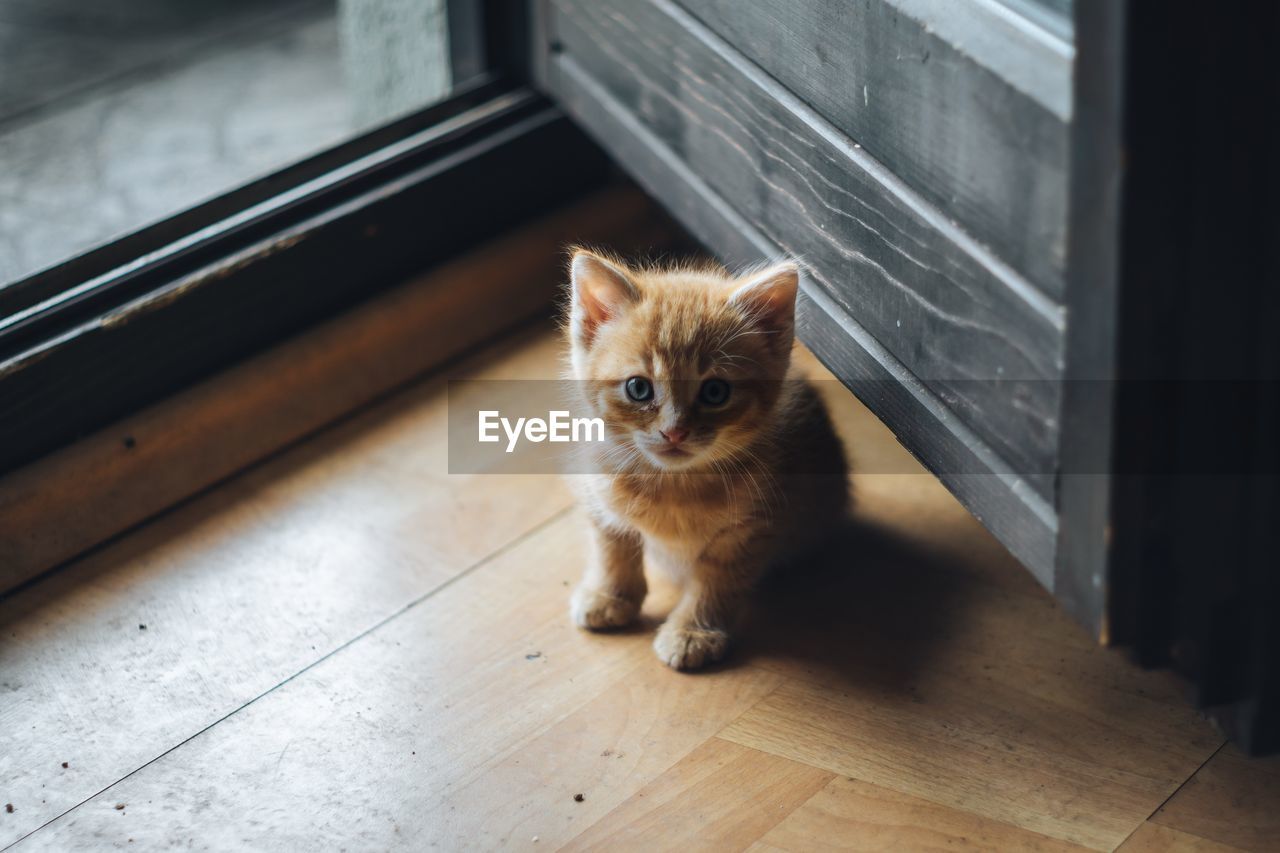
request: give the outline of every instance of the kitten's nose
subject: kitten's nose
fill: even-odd
[[[686,428],[676,427],[672,427],[665,430],[660,430],[660,433],[667,442],[673,445],[678,445],[688,436],[689,432]]]

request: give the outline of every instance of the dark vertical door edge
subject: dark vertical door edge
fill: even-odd
[[[1280,306],[1278,173],[1280,80],[1269,57],[1280,32],[1280,10],[1273,4],[1250,4],[1206,11],[1202,4],[1129,0],[1124,43],[1124,167],[1120,234],[1117,371],[1111,511],[1112,635],[1147,665],[1171,665],[1187,678],[1194,697],[1247,752],[1280,751],[1280,643],[1275,616],[1280,610],[1280,511],[1276,438],[1280,433]]]

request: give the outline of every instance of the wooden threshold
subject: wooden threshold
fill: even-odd
[[[669,244],[677,234],[673,225],[643,193],[631,187],[605,190],[419,276],[393,290],[66,447],[0,478],[0,595],[237,472],[483,342],[549,313],[563,278],[563,249],[569,242],[599,242],[627,252],[641,252]]]

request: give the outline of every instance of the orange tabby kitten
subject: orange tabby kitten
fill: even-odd
[[[643,565],[645,557],[684,583],[683,597],[656,635],[654,647],[660,659],[676,669],[693,669],[723,658],[750,589],[770,564],[836,524],[846,513],[848,498],[845,458],[825,408],[813,388],[793,372],[790,362],[798,272],[789,261],[738,278],[714,269],[641,270],[581,249],[572,257],[568,330],[573,384],[581,398],[577,405],[606,423],[606,441],[593,450],[593,473],[570,478],[592,523],[593,553],[582,582],[572,596],[571,613],[576,624],[589,629],[621,628],[636,619],[647,591]]]

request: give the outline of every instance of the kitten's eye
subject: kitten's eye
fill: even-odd
[[[700,402],[708,406],[716,407],[724,405],[730,397],[731,386],[726,380],[712,378],[703,382],[700,388],[698,398]]]
[[[653,388],[651,383],[648,379],[641,377],[632,377],[625,381],[624,387],[627,395],[631,400],[638,402],[644,402],[652,399],[653,395]]]

